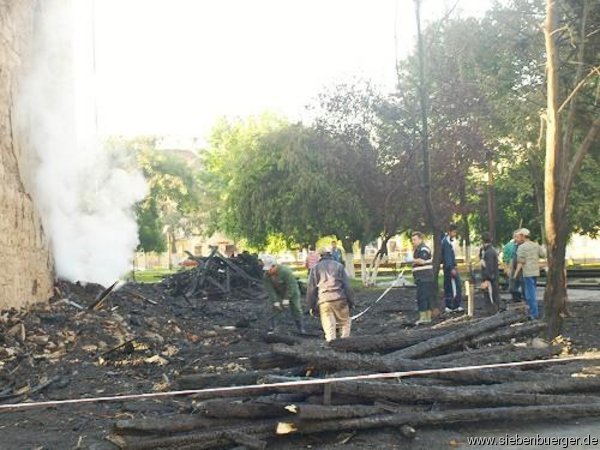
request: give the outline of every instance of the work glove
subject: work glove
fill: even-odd
[[[279,302],[274,302],[273,305],[273,309],[277,311],[281,311],[283,308],[282,309],[282,304]]]
[[[283,299],[282,302],[282,307],[284,308],[288,308],[290,305],[290,300],[288,299]]]

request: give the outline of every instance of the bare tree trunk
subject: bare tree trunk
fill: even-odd
[[[356,275],[354,265],[354,257],[353,248],[354,242],[350,239],[342,239],[342,245],[344,249],[345,253],[345,262],[346,272],[350,278],[355,278]]]
[[[467,267],[471,268],[471,251],[470,228],[468,220],[468,214],[466,192],[466,182],[463,178],[459,188],[461,214],[464,225],[464,236],[463,236],[465,244],[465,262]]]
[[[443,238],[443,232],[439,230],[433,233],[433,263],[434,283],[435,297],[434,304],[437,306],[433,308],[433,314],[435,318],[443,311],[444,307],[443,299],[439,296],[439,274],[441,263],[442,256],[441,247],[441,242]]]
[[[544,170],[538,156],[530,152],[528,156],[530,160],[528,166],[533,180],[533,189],[540,229],[540,233],[541,241],[545,243],[546,241],[545,237],[544,216],[545,211],[544,206]],[[520,224],[518,228],[522,228],[522,224]]]
[[[580,33],[575,39],[578,49],[576,60],[575,86],[566,98],[563,104],[559,104],[559,93],[558,58],[556,41],[559,30],[556,15],[556,0],[546,0],[546,19],[544,30],[547,59],[547,87],[545,193],[545,228],[548,258],[547,285],[545,295],[545,314],[548,325],[548,337],[554,337],[560,334],[563,316],[567,314],[566,302],[567,298],[565,278],[565,254],[569,230],[567,209],[569,192],[587,153],[600,134],[600,118],[596,115],[589,129],[575,149],[574,144],[576,132],[575,127],[578,121],[577,108],[577,91],[584,84],[583,67],[587,63],[585,50],[587,39],[586,28],[591,1],[583,1],[580,20]],[[567,106],[567,114],[564,120],[558,114]]]
[[[367,284],[367,280],[368,276],[367,271],[366,250],[366,245],[361,240],[360,245],[361,253],[360,257],[361,267],[361,277],[362,283],[365,287]]]
[[[417,28],[418,54],[419,74],[419,84],[418,89],[421,112],[421,142],[423,161],[422,183],[424,196],[425,209],[427,222],[434,238],[433,253],[434,251],[434,275],[436,291],[436,297],[438,300],[438,307],[433,309],[433,315],[437,316],[443,308],[441,300],[439,298],[438,278],[441,258],[441,241],[443,233],[436,219],[432,198],[429,144],[428,136],[429,132],[428,127],[428,106],[427,104],[428,94],[426,86],[425,69],[425,52],[421,27],[421,19],[420,14],[421,0],[415,0],[415,4]]]
[[[545,319],[548,324],[547,336],[552,339],[561,333],[563,315],[566,311],[566,286],[564,276],[565,255],[568,232],[566,210],[566,202],[568,191],[566,184],[568,179],[567,160],[567,150],[561,144],[561,125],[558,112],[559,106],[559,98],[558,59],[556,45],[556,36],[557,20],[555,14],[555,0],[546,0],[546,20],[544,29],[547,58],[547,76],[546,147],[545,176],[545,227],[548,265],[545,297]]]
[[[486,152],[488,161],[488,210],[489,232],[491,235],[493,242],[497,242],[496,239],[496,225],[497,221],[496,216],[496,204],[495,183],[494,179],[493,158],[493,153],[489,150]]]
[[[382,238],[382,242],[377,252],[371,265],[371,269],[368,278],[368,285],[372,286],[376,285],[377,278],[380,265],[383,259],[388,253],[387,249],[387,245],[392,236],[386,233]]]
[[[415,0],[415,4],[417,28],[418,52],[419,76],[419,84],[418,88],[421,113],[421,139],[423,162],[422,184],[425,200],[425,205],[427,220],[430,227],[434,234],[437,230],[431,192],[431,177],[430,162],[429,143],[428,136],[429,132],[428,127],[428,94],[426,86],[425,71],[425,52],[421,27],[421,20],[420,16],[421,0]]]
[[[172,262],[172,250],[171,237],[171,233],[169,232],[167,232],[167,245],[168,265],[168,269],[171,270],[173,265]]]

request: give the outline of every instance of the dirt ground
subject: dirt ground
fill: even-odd
[[[60,300],[67,299],[85,308],[92,303],[102,289],[98,285],[84,287],[61,283],[56,297],[48,305],[31,308],[29,312],[7,311],[0,314],[0,403],[15,403],[21,401],[40,401],[164,391],[177,389],[176,378],[183,373],[228,373],[250,369],[249,357],[269,346],[260,339],[265,330],[266,314],[264,300],[254,297],[232,300],[187,300],[182,297],[168,297],[159,285],[129,284],[108,298],[99,311],[82,309]],[[30,449],[45,450],[117,448],[105,439],[118,419],[149,417],[165,418],[177,413],[193,413],[192,399],[187,396],[167,399],[70,405],[18,411],[0,410],[0,450]],[[583,435],[594,430],[600,439],[600,419],[588,419],[569,423],[515,424],[491,424],[420,430],[416,438],[409,441],[394,428],[356,433],[324,434],[270,442],[268,448],[355,449],[520,448],[516,447],[468,446],[467,436],[499,436],[509,433],[538,433],[549,436],[564,432],[568,435]],[[353,324],[353,334],[381,334],[409,327],[417,315],[413,288],[396,288],[360,320]],[[589,297],[572,302],[571,309],[572,317],[566,320],[565,334],[579,350],[600,347],[600,291],[589,291]],[[384,289],[372,289],[357,294],[357,311],[362,310],[381,294]],[[307,318],[307,328],[316,341],[322,339],[318,320]],[[281,325],[280,331],[293,329],[291,321]]]

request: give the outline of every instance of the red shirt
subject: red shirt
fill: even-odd
[[[319,254],[315,251],[310,251],[307,256],[305,265],[308,270],[311,270],[319,261]]]

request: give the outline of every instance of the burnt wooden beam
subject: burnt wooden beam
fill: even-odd
[[[422,358],[428,355],[432,355],[456,344],[461,343],[489,331],[524,320],[525,318],[524,313],[520,311],[506,311],[487,318],[477,323],[430,339],[386,355],[385,359],[390,362],[399,359],[409,359]]]

